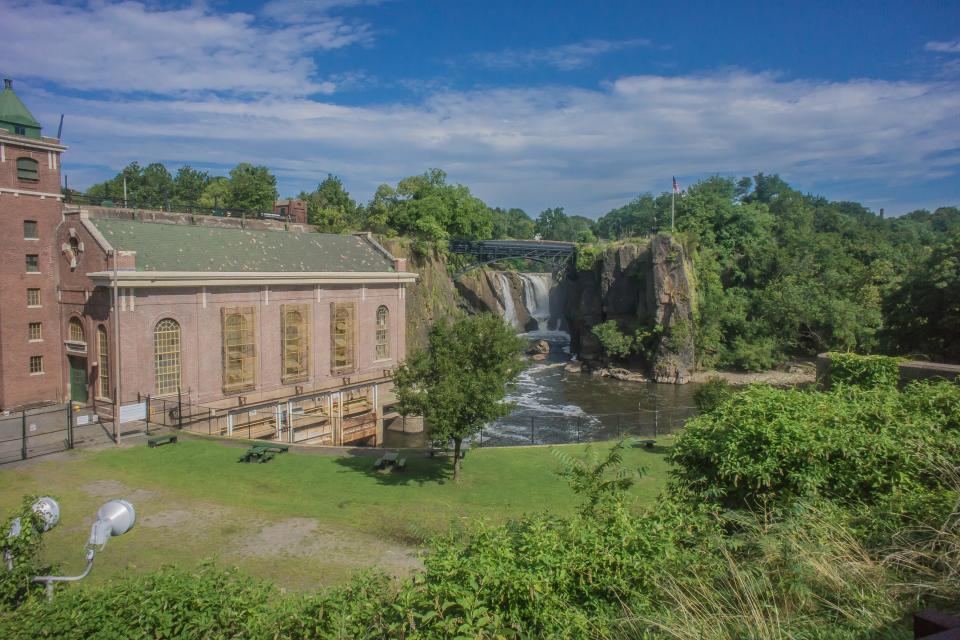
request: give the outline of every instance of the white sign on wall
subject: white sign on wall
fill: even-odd
[[[120,424],[136,421],[146,421],[146,402],[142,402],[140,403],[125,405],[121,405],[119,413],[119,420]]]

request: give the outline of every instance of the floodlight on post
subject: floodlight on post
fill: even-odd
[[[41,533],[51,530],[59,521],[59,515],[60,511],[58,503],[52,497],[42,497],[33,503],[31,509],[39,518],[41,522],[41,528],[37,531]],[[17,517],[12,521],[10,530],[7,536],[8,540],[19,536],[22,531],[21,517]],[[7,570],[13,570],[13,556],[9,549],[5,548],[3,555]]]
[[[136,515],[133,505],[126,500],[116,499],[108,502],[101,506],[97,513],[97,520],[93,523],[86,548],[86,565],[83,571],[75,576],[36,576],[31,581],[44,584],[48,599],[52,599],[54,584],[58,582],[76,582],[87,576],[92,569],[94,557],[96,552],[103,549],[110,537],[122,535],[130,530],[135,525]]]

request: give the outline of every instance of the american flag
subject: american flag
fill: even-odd
[[[681,189],[679,184],[675,177],[673,177],[672,180],[672,184],[673,192],[676,194],[681,194]]]

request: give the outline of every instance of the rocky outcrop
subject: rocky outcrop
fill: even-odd
[[[632,354],[617,364],[647,372],[656,381],[683,383],[688,381],[694,369],[693,309],[695,302],[695,287],[691,276],[692,270],[681,245],[668,235],[658,235],[645,242],[628,242],[613,244],[602,249],[593,264],[581,270],[571,267],[567,274],[565,314],[571,335],[571,349],[591,368],[609,368],[610,359],[605,356],[602,346],[591,330],[595,326],[610,320],[615,321],[620,331],[629,336],[641,335],[641,342]]]
[[[424,348],[427,343],[427,336],[431,326],[440,318],[452,318],[466,308],[464,301],[459,295],[448,273],[447,261],[444,257],[431,250],[426,256],[413,250],[409,239],[399,238],[380,239],[381,244],[394,256],[408,259],[408,270],[418,274],[417,282],[406,287],[406,340],[408,353]]]
[[[523,281],[516,272],[491,270],[484,268],[477,268],[463,275],[455,281],[456,288],[473,310],[504,316],[508,302],[512,302],[512,309],[515,315],[516,327],[520,330],[532,330],[536,328],[536,321],[532,321],[525,305]],[[497,282],[498,278],[505,278],[511,301],[506,301]]]

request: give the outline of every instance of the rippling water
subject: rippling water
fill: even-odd
[[[507,400],[514,403],[513,411],[503,419],[485,427],[475,440],[483,445],[534,444],[548,444],[613,438],[623,434],[652,435],[678,429],[683,419],[694,413],[692,397],[694,384],[681,385],[627,382],[585,374],[567,372],[564,367],[570,358],[569,334],[556,331],[535,331],[520,335],[530,340],[546,339],[552,346],[547,360],[529,362],[529,366],[520,374],[515,389],[508,394]],[[407,434],[387,431],[386,446],[421,446],[427,441],[423,434]]]

